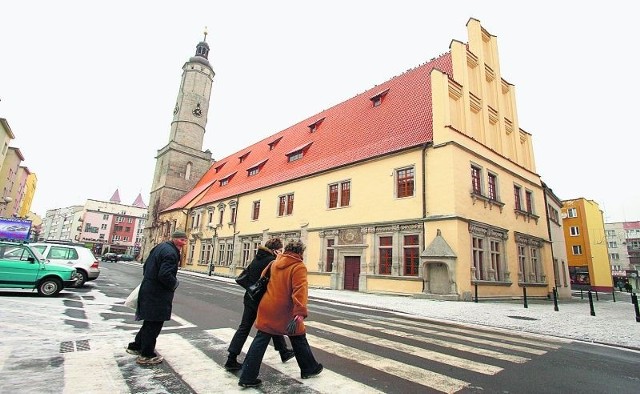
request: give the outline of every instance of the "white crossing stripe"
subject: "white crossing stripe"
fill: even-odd
[[[414,326],[414,330],[424,333],[462,340],[466,342],[489,345],[495,347],[513,350],[536,355],[543,355],[547,353],[545,350],[537,349],[506,343],[498,342],[494,340],[490,340],[478,338],[471,336],[451,333],[443,331],[442,327],[438,330],[434,330],[426,328],[422,328],[420,323],[401,320],[402,319],[389,319],[392,320],[401,321],[403,324],[398,324],[386,321],[382,321],[370,319],[365,319],[363,320],[376,322],[395,327],[404,327],[408,324]],[[518,341],[518,337],[513,339],[510,337],[505,335],[478,333],[471,330],[460,329],[447,327],[445,330],[459,332],[465,332],[470,335],[479,335],[500,340],[501,339],[505,339],[511,341]]]
[[[391,359],[381,357],[377,355],[335,342],[335,341],[307,334],[307,337],[311,346],[332,354],[395,376],[444,393],[454,393],[470,385],[464,381]],[[309,326],[311,322],[305,322],[305,326]]]
[[[329,370],[325,368],[319,377],[306,380],[304,380],[304,385],[323,393],[337,393],[342,392],[352,394],[365,394],[384,393],[371,387]],[[294,359],[286,363],[282,363],[278,352],[273,351],[270,346],[265,353],[263,360],[264,363],[286,375],[297,379],[300,378],[300,370]],[[236,330],[229,328],[223,328],[204,331],[208,334],[228,343],[230,342]],[[243,348],[243,352],[247,353],[253,337],[249,336]]]
[[[467,328],[447,327],[447,330],[463,333],[467,333],[482,337],[504,339],[514,342],[552,349],[557,349],[562,345],[556,345],[559,343],[571,343],[571,340],[560,338],[551,338],[547,337],[539,340],[537,339],[533,340],[515,336],[507,336],[505,332],[503,331],[504,335],[485,332]],[[413,321],[402,320],[398,318],[391,318],[390,320],[409,322],[409,324],[421,326],[426,326],[439,329],[442,329],[442,325],[439,325],[431,323],[425,323]],[[498,328],[497,330],[507,330],[509,329],[502,329]]]
[[[305,320],[305,325],[327,331],[327,332],[370,343],[398,351],[410,354],[432,361],[488,375],[493,375],[503,370],[503,368],[458,357],[421,348],[414,346],[404,344],[366,334],[356,332],[314,321],[306,322]]]
[[[0,346],[0,371],[2,371],[4,367],[5,362],[9,357],[11,353],[12,349],[12,347],[8,346]]]
[[[393,330],[378,326],[346,320],[337,320],[336,322],[343,324],[362,328],[410,339],[425,343],[432,344],[442,347],[453,349],[479,355],[516,363],[524,363],[530,360],[529,358],[501,353],[496,351],[470,346],[422,336],[409,333],[403,331]]]
[[[74,394],[131,393],[116,362],[114,356],[114,349],[107,347],[101,347],[97,345],[97,349],[64,353],[64,383],[63,394]],[[93,346],[96,342],[91,342]]]
[[[258,392],[253,389],[242,389],[238,384],[238,378],[227,371],[188,341],[176,333],[160,335],[156,345],[156,349],[165,359],[177,374],[197,393],[235,393]]]

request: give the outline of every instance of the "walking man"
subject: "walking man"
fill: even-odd
[[[154,365],[163,362],[163,357],[155,354],[155,345],[164,323],[171,319],[172,304],[175,290],[178,286],[177,273],[180,260],[180,253],[182,248],[187,242],[186,232],[178,230],[172,233],[171,240],[160,243],[152,249],[143,266],[143,277],[140,287],[135,319],[144,321],[133,342],[129,343],[126,351],[131,354],[138,355],[136,362],[141,365]]]

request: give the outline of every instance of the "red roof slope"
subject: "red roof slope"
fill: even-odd
[[[406,72],[388,81],[288,128],[215,163],[196,185],[194,190],[215,181],[196,205],[200,206],[254,190],[412,147],[433,141],[430,72],[435,68],[452,76],[451,54],[446,53],[440,57]],[[165,211],[184,207],[195,196],[192,190]],[[305,150],[303,158],[289,163],[287,155],[299,149]],[[268,159],[257,175],[249,176],[247,170]],[[375,108],[371,99],[382,93],[382,103]],[[235,172],[226,185],[221,186],[219,180]],[[316,130],[311,133],[309,125],[317,124]],[[270,145],[280,139],[271,150]],[[215,170],[224,164],[218,174]],[[240,160],[248,152],[247,156]]]

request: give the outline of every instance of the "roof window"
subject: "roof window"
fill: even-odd
[[[215,173],[219,173],[219,172],[223,167],[226,163],[227,162],[224,162],[215,167]]]
[[[289,162],[292,162],[302,158],[305,154],[309,147],[311,146],[312,142],[309,142],[305,144],[295,148],[287,153],[286,154],[287,157]]]
[[[236,173],[237,172],[234,172],[224,177],[219,180],[219,184],[220,186],[224,186],[228,184],[229,182],[233,177]]]
[[[325,118],[324,117],[322,118],[317,120],[313,123],[308,126],[311,133],[314,133],[318,128]]]
[[[390,89],[386,89],[383,91],[378,93],[370,98],[370,99],[372,102],[374,107],[380,106],[384,98],[387,94],[389,90]]]
[[[268,144],[269,146],[269,150],[273,150],[278,143],[279,143],[282,138],[283,137],[280,137],[276,139]]]
[[[240,156],[239,155],[239,160],[241,164],[247,157],[250,153],[250,151]]]
[[[255,164],[247,169],[248,176],[252,176],[257,175],[260,171],[261,169],[267,161],[269,159],[265,159]]]

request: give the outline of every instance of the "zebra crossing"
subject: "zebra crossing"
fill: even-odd
[[[318,377],[302,380],[295,360],[282,364],[278,352],[267,350],[260,375],[264,382],[259,389],[242,389],[237,385],[238,375],[226,371],[223,366],[227,348],[236,328],[221,328],[198,331],[186,321],[181,322],[182,330],[166,330],[158,338],[156,351],[164,357],[165,363],[152,367],[137,366],[133,357],[125,352],[124,347],[131,338],[131,330],[115,330],[92,337],[84,350],[77,346],[62,354],[51,355],[48,362],[59,377],[59,388],[49,385],[46,392],[67,394],[86,393],[206,393],[267,392],[324,393],[347,392],[351,394],[390,392],[383,378],[358,381],[344,365],[360,366],[415,385],[416,391],[454,393],[476,384],[467,372],[485,376],[495,376],[510,366],[518,367],[572,341],[545,337],[523,337],[509,332],[444,325],[398,317],[348,319],[335,319],[325,323],[312,320],[306,321],[308,341],[325,369]],[[0,345],[0,393],[37,392],[45,385],[32,386],[29,379],[14,377],[19,341]],[[400,359],[400,354],[418,361],[410,362]],[[246,353],[252,340],[251,336],[242,350]],[[341,366],[332,368],[332,363]],[[331,363],[339,358],[340,362]]]

